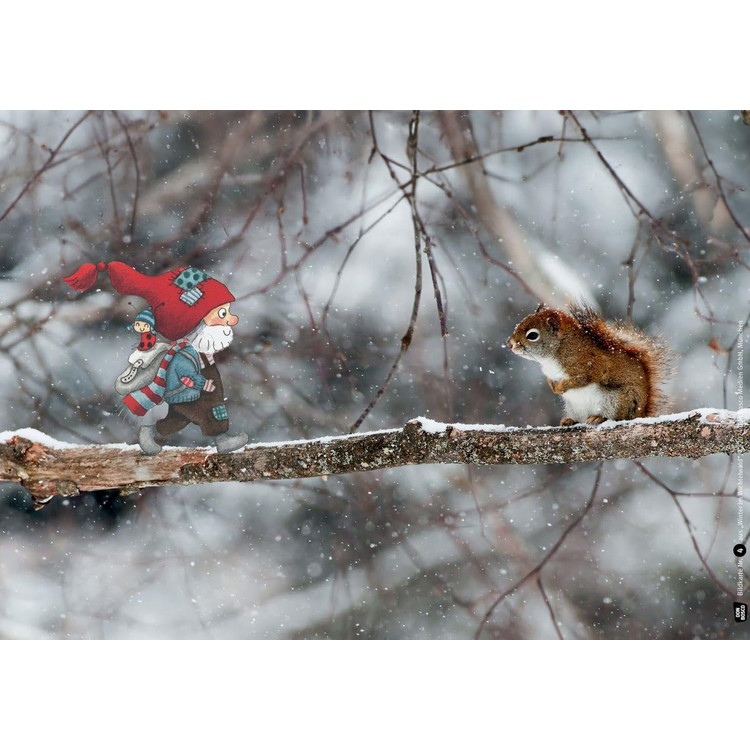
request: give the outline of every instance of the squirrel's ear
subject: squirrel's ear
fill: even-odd
[[[555,311],[550,311],[550,312],[547,318],[547,326],[552,333],[556,335],[559,331],[561,326],[561,320],[559,314]]]
[[[540,301],[540,302],[535,311],[535,313],[541,312],[541,311],[545,309],[545,305],[544,301]]]

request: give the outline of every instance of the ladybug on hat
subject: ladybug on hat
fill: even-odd
[[[137,347],[139,351],[150,351],[154,346],[156,342],[155,320],[152,309],[153,308],[149,307],[137,314],[134,322],[127,327],[127,330],[133,330],[140,334],[140,341]]]

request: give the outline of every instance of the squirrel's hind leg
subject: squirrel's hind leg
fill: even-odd
[[[615,412],[614,419],[619,421],[624,420],[629,420],[645,416],[645,412],[646,394],[645,390],[637,388],[623,388],[620,394]]]
[[[592,424],[597,425],[607,421],[607,417],[598,414],[594,414],[587,417],[586,421],[588,424]]]

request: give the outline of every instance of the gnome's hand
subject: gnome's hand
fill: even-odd
[[[186,386],[189,388],[193,388],[194,386],[194,380],[189,377],[186,376],[181,378],[181,382]]]
[[[213,380],[211,379],[207,379],[203,387],[203,390],[207,392],[213,392],[216,388],[216,387]]]

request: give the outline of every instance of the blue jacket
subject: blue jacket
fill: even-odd
[[[199,354],[191,344],[176,353],[169,365],[166,374],[166,382],[164,400],[169,404],[185,403],[195,401],[201,396],[206,379],[200,372],[201,367]],[[184,376],[194,380],[194,387],[189,387],[180,381]]]

